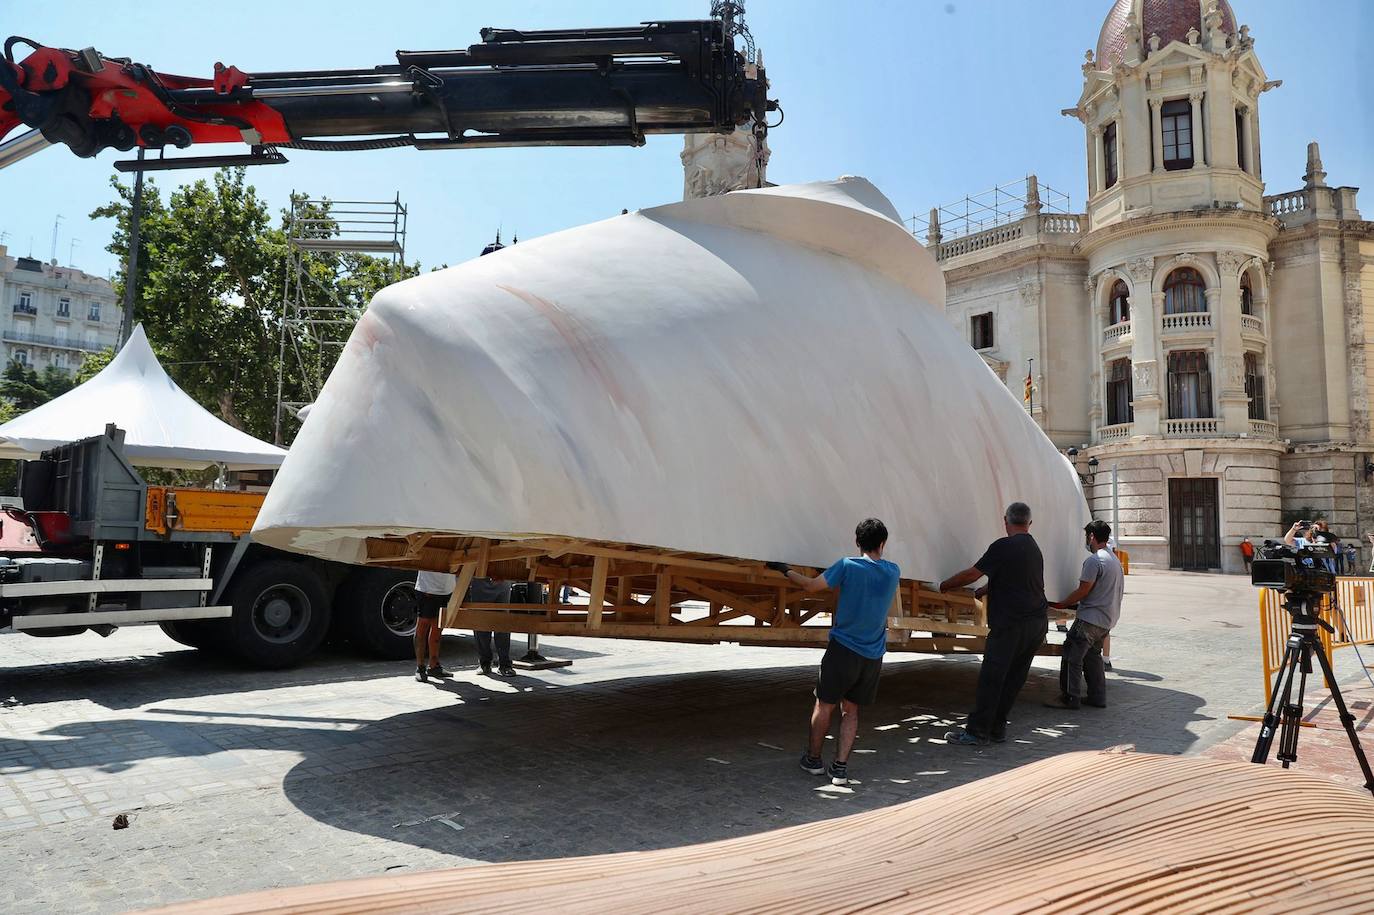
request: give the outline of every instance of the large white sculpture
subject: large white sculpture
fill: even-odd
[[[945,317],[943,277],[928,252],[905,231],[891,203],[865,179],[837,181],[739,192],[636,212],[531,241],[384,289],[360,321],[284,464],[257,521],[255,540],[347,562],[365,558],[364,538],[440,531],[488,537],[559,536],[821,566],[855,550],[851,532],[861,517],[878,515],[893,532],[888,552],[907,578],[937,580],[971,564],[1002,530],[1001,513],[1013,499],[1031,504],[1052,600],[1072,588],[1080,565],[1086,507],[1071,467]]]

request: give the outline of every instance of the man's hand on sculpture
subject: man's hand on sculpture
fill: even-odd
[[[790,566],[786,563],[774,561],[764,563],[770,569],[776,571],[785,576],[790,570]]]

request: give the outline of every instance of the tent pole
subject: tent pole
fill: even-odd
[[[130,214],[128,262],[126,272],[123,309],[119,342],[120,350],[128,340],[132,332],[137,289],[141,236],[141,222],[144,172],[141,167],[136,170],[134,188]],[[145,147],[139,146],[136,159],[141,164],[145,157]]]

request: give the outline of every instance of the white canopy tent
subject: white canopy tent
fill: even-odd
[[[0,426],[0,459],[34,458],[48,448],[100,434],[111,422],[125,431],[125,456],[132,464],[180,469],[200,469],[220,463],[233,470],[273,468],[282,464],[286,451],[251,436],[216,418],[177,386],[160,365],[140,324],[110,364],[93,378],[61,396]]]
[[[353,563],[366,557],[366,538],[430,532],[505,538],[555,536],[822,566],[853,550],[852,529],[865,514],[882,517],[894,534],[888,553],[911,579],[937,580],[970,565],[1003,530],[1001,513],[1013,499],[1032,505],[1050,591],[1065,593],[1077,582],[1088,510],[1071,466],[946,318],[939,265],[905,230],[892,204],[864,179],[850,178],[676,203],[561,232],[386,288],[364,314],[303,428],[256,522],[255,541]]]

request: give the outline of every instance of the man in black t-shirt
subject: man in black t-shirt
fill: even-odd
[[[985,577],[989,580],[977,595],[986,595],[989,632],[980,671],[974,708],[963,730],[947,732],[946,737],[951,743],[974,745],[1005,741],[1007,716],[1028,675],[1035,654],[1045,638],[1048,622],[1048,602],[1044,593],[1042,552],[1029,532],[1031,513],[1026,503],[1014,502],[1007,509],[1003,519],[1006,536],[992,543],[974,565],[941,582],[940,591],[958,589]]]

